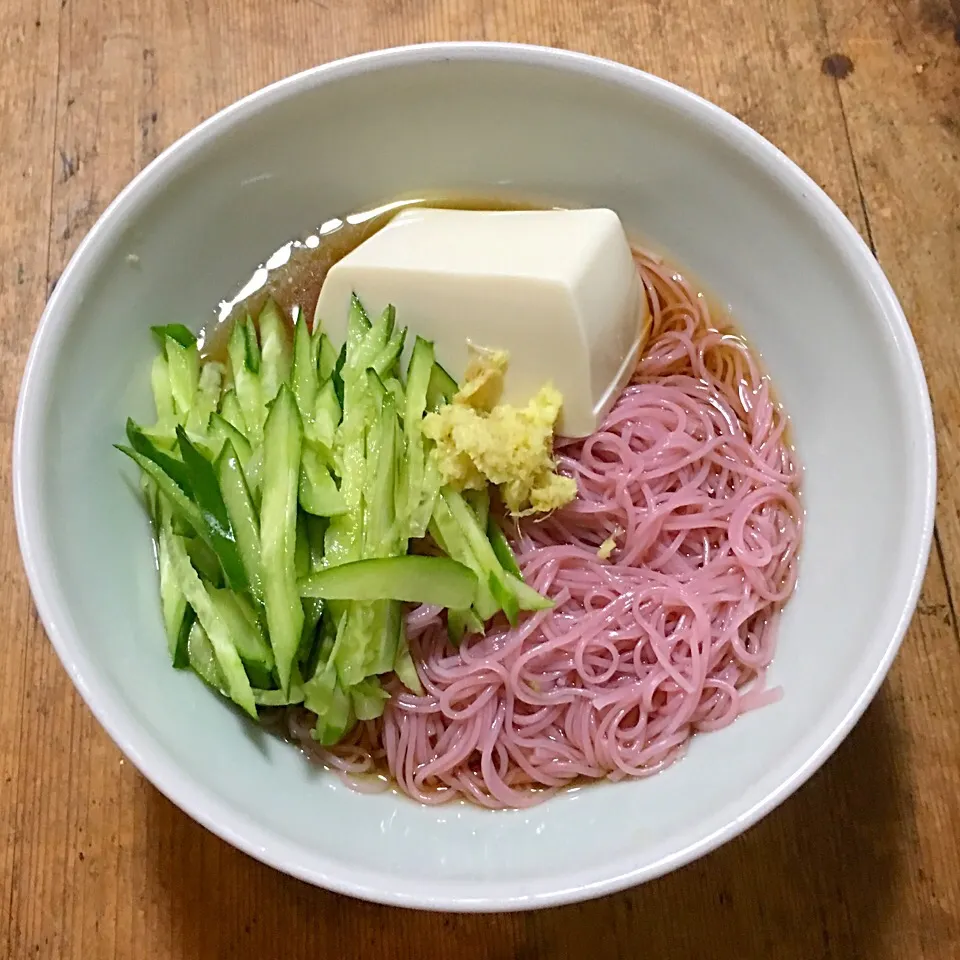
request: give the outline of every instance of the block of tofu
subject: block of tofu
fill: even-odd
[[[552,382],[564,399],[557,432],[579,438],[594,431],[632,374],[650,325],[647,303],[622,223],[612,210],[474,211],[410,207],[334,265],[326,277],[317,303],[316,318],[336,343],[343,341],[351,293],[356,293],[372,317],[393,303],[399,324],[409,328],[407,355],[415,335],[434,341],[437,359],[459,382],[469,359],[468,346],[508,351],[509,363],[502,402],[525,405],[545,383]]]

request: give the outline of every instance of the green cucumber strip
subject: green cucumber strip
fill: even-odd
[[[304,310],[298,310],[295,326],[291,383],[295,398],[305,426],[313,420],[319,386],[316,349],[319,345],[311,336]]]
[[[434,605],[456,609],[470,606],[473,602],[477,586],[477,578],[471,570],[462,564],[448,558],[413,555],[367,559],[344,563],[310,575],[300,582],[300,596],[339,600],[369,601],[387,599]]]
[[[182,427],[178,427],[177,433],[180,451],[186,468],[189,472],[190,486],[193,498],[204,519],[204,530],[198,531],[213,549],[219,559],[228,585],[233,589],[241,592],[247,589],[249,585],[236,540],[235,533],[224,502],[216,472],[212,464],[192,444]]]
[[[441,479],[438,462],[432,452],[426,454],[419,506],[414,511],[409,522],[409,535],[411,539],[418,539],[424,536],[438,501],[441,484]]]
[[[171,339],[181,346],[187,348],[196,344],[198,337],[183,324],[156,325],[150,328],[161,350],[165,350],[167,337]]]
[[[511,626],[517,626],[520,608],[518,599],[507,581],[505,572],[501,569],[497,571],[492,571],[488,574],[491,591]]]
[[[340,422],[342,413],[340,404],[333,381],[331,379],[324,382],[318,389],[312,414],[311,439],[322,444],[328,448],[333,446],[336,430]]]
[[[474,554],[460,528],[454,519],[445,501],[438,496],[429,526],[429,532],[440,549],[452,559],[470,568],[477,578],[477,594],[473,605],[480,619],[486,623],[500,608],[490,589],[488,575]]]
[[[230,331],[227,343],[227,351],[229,366],[236,390],[237,381],[242,372],[250,370],[247,360],[247,345],[244,320],[238,319]]]
[[[166,501],[161,500],[157,486],[151,477],[141,471],[139,477],[141,493],[143,497],[146,509],[155,533],[158,527],[160,518],[160,504]]]
[[[304,623],[297,658],[304,670],[311,665],[314,658],[319,652],[321,629],[324,619],[325,602],[319,598],[303,598]],[[309,555],[309,572],[315,572],[324,568],[324,536],[327,525],[327,520],[307,514],[304,518]],[[312,675],[312,669],[305,674]]]
[[[323,745],[333,745],[341,739],[353,723],[352,702],[338,679],[334,661],[346,629],[346,614],[340,618],[336,631],[336,639],[329,636],[325,637],[320,647],[318,662],[314,674],[304,685],[304,705],[318,715],[312,737]]]
[[[256,327],[251,317],[246,313],[241,325],[245,348],[244,358],[247,369],[256,374],[260,373],[261,357],[261,352],[258,340]]]
[[[196,399],[197,403],[202,402],[212,412],[218,408],[225,370],[222,364],[214,361],[208,361],[201,366],[198,384],[198,395]]]
[[[487,530],[489,517],[490,501],[489,486],[481,490],[464,490],[463,495],[474,514],[481,530]]]
[[[258,372],[250,363],[249,337],[256,345],[256,334],[249,319],[235,324],[228,342],[228,353],[237,403],[242,414],[247,434],[253,442],[257,442],[261,436],[265,413],[262,385]],[[256,361],[259,368],[259,348],[257,348]]]
[[[261,493],[263,466],[263,446],[261,444],[254,448],[248,460],[242,464],[249,489],[258,508],[261,500]]]
[[[199,437],[207,433],[211,415],[216,411],[219,404],[223,380],[224,367],[220,364],[215,362],[207,362],[201,366],[197,390],[190,410],[186,419],[186,427],[188,432]]]
[[[384,387],[376,373],[372,369],[367,371],[370,390],[380,407],[379,420],[368,432],[367,464],[373,477],[367,485],[365,496],[364,542],[363,553],[366,558],[395,556],[406,553],[406,537],[396,528],[395,497],[397,483],[399,431],[395,404],[392,396]],[[389,672],[392,668],[401,631],[403,627],[400,604],[392,600],[376,600],[369,611],[370,623],[362,659],[363,672],[368,675]]]
[[[416,422],[422,419],[426,410],[427,392],[435,362],[434,344],[417,335],[406,373],[407,386],[406,387],[407,403],[405,419]]]
[[[257,665],[262,667],[267,674],[274,666],[274,657],[271,649],[265,638],[255,611],[241,596],[225,589],[216,589],[207,587],[207,591],[219,614],[227,625],[231,639],[239,655],[246,666]]]
[[[340,367],[342,419],[336,433],[332,454],[339,466],[344,512],[331,519],[325,538],[326,562],[331,568],[366,557],[405,552],[395,529],[395,501],[399,455],[397,451],[398,425],[395,400],[373,366],[375,361],[389,345],[395,328],[395,312],[388,308],[374,325],[370,324],[358,302],[352,303],[343,360]],[[368,600],[334,601],[329,605],[339,612],[336,644],[328,659],[346,694],[373,671],[391,670],[402,621],[398,604],[385,598],[372,598]],[[317,731],[325,737],[342,725],[327,718]],[[336,399],[336,376],[332,380]]]
[[[163,354],[155,356],[151,369],[151,385],[157,417],[157,428],[164,429],[168,428],[172,434],[176,419],[176,415],[170,381],[168,364]]]
[[[300,642],[297,653],[297,663],[304,664],[308,662],[313,652],[317,636],[317,629],[322,620],[324,601],[319,598],[302,598],[302,604],[304,619]]]
[[[144,434],[142,429],[133,420],[128,418],[126,425],[126,435],[131,448],[144,457],[152,461],[164,471],[174,483],[178,485],[187,496],[192,496],[189,470],[182,461],[162,451]]]
[[[359,347],[360,343],[372,326],[369,318],[360,300],[354,292],[351,297],[351,303],[348,311],[347,326],[348,332],[346,342],[349,350]]]
[[[400,602],[392,600],[380,601],[373,603],[374,611],[373,625],[364,666],[367,675],[383,674],[392,671],[401,639],[404,635],[403,609]]]
[[[377,344],[370,366],[382,377],[386,377],[394,371],[404,347],[406,336],[406,328],[394,330],[387,341],[382,347]],[[392,306],[388,309],[393,310]]]
[[[257,705],[267,707],[280,707],[302,703],[304,699],[303,685],[291,683],[289,694],[285,694],[280,690],[269,690],[254,688],[253,693],[254,699]]]
[[[367,462],[373,473],[372,482],[367,484],[365,500],[366,514],[364,525],[364,552],[366,556],[388,556],[399,551],[399,543],[390,543],[395,518],[395,496],[397,469],[397,423],[396,408],[392,396],[384,391],[379,398],[380,408],[379,420],[375,428],[368,431]],[[372,392],[382,387],[375,373],[368,371]]]
[[[244,664],[248,678],[252,688],[261,690],[274,689],[275,685],[275,677],[273,672],[256,663],[245,663]],[[291,690],[293,690],[293,683],[291,680]]]
[[[219,415],[239,433],[246,436],[247,428],[243,413],[234,388],[225,390],[221,398]]]
[[[363,379],[359,378],[356,385],[358,390],[365,389],[370,397],[374,399],[378,413],[381,405],[389,396],[392,402],[392,395],[390,395],[382,379],[372,367],[367,367],[363,375]]]
[[[406,467],[406,489],[404,493],[404,506],[407,516],[409,538],[422,538],[424,531],[420,526],[423,512],[420,508],[424,493],[425,449],[421,426],[426,407],[427,390],[434,362],[434,344],[417,336],[407,369],[406,404],[404,423],[407,450]],[[424,528],[429,518],[429,514],[423,524]]]
[[[305,519],[310,556],[310,572],[318,571],[324,567],[324,537],[328,524],[326,519],[308,515]]]
[[[204,527],[203,515],[192,500],[185,494],[183,490],[157,463],[129,447],[115,444],[115,448],[129,457],[153,480],[161,494],[167,499],[173,509],[173,522],[176,530],[178,523],[191,532],[200,532]]]
[[[507,538],[502,529],[493,517],[489,517],[486,525],[487,535],[494,553],[505,572],[522,581],[522,573],[517,563],[515,556]]]
[[[192,566],[185,548],[176,538],[172,538],[170,551],[171,563],[187,601],[194,610],[200,624],[208,636],[224,681],[224,687],[230,699],[256,719],[256,709],[250,684],[237,649],[232,640],[229,626],[220,614],[214,601]]]
[[[373,641],[373,633],[375,626],[375,605],[371,603],[351,602],[343,605],[344,614],[341,620],[342,630],[338,630],[338,638],[332,658],[339,679],[346,690],[366,677],[365,665],[368,655],[368,650]]]
[[[166,354],[173,400],[178,415],[185,418],[194,404],[200,380],[200,363],[199,352],[195,344],[184,346],[169,336],[166,341]]]
[[[472,634],[482,634],[484,631],[484,624],[473,609],[464,610],[464,620],[467,631]]]
[[[384,324],[385,328],[385,338],[387,342],[394,334],[396,323],[396,312],[395,308],[392,304],[388,304],[385,308],[381,315],[381,320]]]
[[[521,611],[536,611],[550,609],[555,606],[554,601],[544,596],[524,582],[522,578],[515,577],[509,570],[506,574],[507,582],[517,599]]]
[[[457,383],[452,376],[436,361],[431,372],[427,393],[427,409],[434,412],[441,406],[450,402],[459,388]]]
[[[290,390],[284,385],[280,389],[270,409],[264,429],[262,497],[260,520],[262,572],[267,622],[281,689],[289,692],[290,677],[301,638],[303,615],[297,584],[295,564],[297,503],[303,429],[296,403]]]
[[[170,498],[164,495],[160,497],[160,501],[168,504],[171,508],[171,525],[174,533],[178,536],[189,538],[196,538],[196,530]],[[158,493],[161,491],[158,485]]]
[[[201,446],[205,453],[213,453],[208,449],[206,441],[209,425],[209,414],[204,410],[205,405],[201,404],[193,407],[187,415],[184,422],[185,429],[188,435]]]
[[[369,366],[373,367],[378,356],[386,350],[395,326],[395,309],[389,304],[375,324],[373,324],[364,344],[364,359]]]
[[[372,327],[370,321],[358,299],[353,294],[348,315],[346,339],[343,346],[344,362],[335,373],[339,372],[344,384],[360,375],[367,367],[367,351],[364,346],[368,342]]]
[[[240,460],[231,439],[227,439],[217,460],[216,469],[221,494],[235,539],[238,552],[245,571],[251,595],[261,605],[264,601],[259,520]]]
[[[385,703],[389,698],[389,694],[383,690],[378,679],[374,677],[369,677],[352,687],[349,691],[355,716],[360,721],[373,720],[378,718],[382,715]]]
[[[375,474],[365,499],[364,556],[368,558],[397,556],[407,552],[407,537],[397,530],[395,498],[399,463],[398,444],[400,437],[395,403],[391,394],[385,390],[378,376],[372,370],[367,372],[374,389],[383,390],[378,398],[380,407],[379,423],[368,434],[368,458],[374,457]],[[402,611],[399,603],[393,600],[378,600],[372,604],[371,616],[372,620],[363,661],[364,670],[367,675],[389,672],[392,668],[403,625]]]
[[[188,605],[181,624],[180,633],[177,643],[178,651],[178,660],[173,665],[178,668],[185,667],[189,667],[189,651],[188,647],[189,639],[189,635],[196,618],[193,609]]]
[[[282,385],[288,381],[290,375],[292,362],[292,349],[286,332],[284,319],[278,306],[272,299],[268,299],[260,313],[259,324],[261,347],[260,373],[263,391],[263,401],[268,404],[276,397]]]
[[[394,444],[397,451],[397,461],[394,479],[394,488],[392,492],[394,507],[394,527],[392,533],[393,540],[398,546],[398,552],[403,552],[402,546],[409,541],[408,530],[408,512],[406,503],[407,491],[407,481],[409,454],[403,426],[398,415],[395,423],[394,436]],[[399,415],[400,408],[395,405]],[[393,379],[392,383],[399,382]]]
[[[525,583],[523,576],[507,537],[492,515],[487,522],[487,534],[492,548],[506,575],[506,579],[519,604],[519,609],[525,611],[536,611],[553,608],[554,604],[552,600],[544,596]]]
[[[208,441],[211,448],[219,457],[227,441],[231,443],[235,453],[240,462],[241,466],[245,466],[252,454],[252,449],[250,444],[243,433],[235,427],[232,423],[219,413],[214,412],[211,416],[208,431]]]
[[[140,432],[158,448],[161,452],[168,453],[173,452],[176,447],[176,426],[179,421],[176,418],[172,423],[162,426],[159,423],[152,426],[139,428]]]
[[[371,366],[382,377],[396,377],[399,371],[399,361],[404,348],[407,332],[406,327],[395,331],[388,342],[372,362]],[[399,381],[395,381],[399,387]]]
[[[404,504],[407,515],[407,534],[412,539],[422,538],[426,532],[440,488],[440,474],[435,458],[430,455],[422,434],[422,419],[426,410],[429,385],[436,367],[433,344],[418,337],[415,343],[407,371],[407,399],[404,426],[407,440],[406,485]]]
[[[192,564],[202,578],[215,586],[220,586],[223,581],[223,575],[219,561],[214,551],[202,538],[194,536],[184,537],[184,544]]]
[[[348,353],[348,376],[361,377],[364,371],[373,371],[379,377],[396,364],[396,356],[391,354],[391,349],[395,349],[399,340],[391,343],[395,322],[395,309],[388,304],[381,316],[368,332],[352,355]]]
[[[198,621],[194,620],[189,630],[186,647],[189,665],[201,679],[223,696],[227,696],[225,680],[217,661],[213,646],[206,632]]]
[[[295,573],[298,580],[306,576],[310,570],[310,551],[304,512],[298,511],[296,519],[296,530],[294,560]]]
[[[393,396],[400,418],[403,419],[406,408],[406,394],[403,386],[394,371],[394,375],[389,376],[386,384],[390,393]]]
[[[318,349],[318,374],[321,381],[329,380],[332,375],[337,362],[337,352],[329,338],[325,333],[320,332],[319,324],[314,334],[319,340]]]
[[[334,386],[336,397],[341,406],[344,400],[344,393],[343,370],[346,361],[347,349],[347,344],[345,341],[338,355],[331,376],[331,380]]]
[[[483,632],[484,628],[483,622],[472,608],[457,610],[448,611],[447,626],[448,637],[454,646],[458,647],[467,633],[477,634]]]
[[[519,611],[518,603],[483,528],[479,526],[475,515],[461,494],[448,487],[441,490],[441,499],[447,506],[452,516],[459,526],[469,548],[476,558],[489,582],[492,593],[511,624],[516,624]]]
[[[323,622],[323,633],[319,646],[317,660],[314,671],[309,674],[309,679],[305,685],[305,689],[320,693],[331,688],[336,676],[331,659],[336,651],[337,641],[341,635],[344,616],[332,617],[329,604],[327,605]]]
[[[341,685],[339,680],[335,680],[333,687],[324,702],[324,712],[318,716],[312,737],[323,746],[332,746],[339,742],[354,725],[355,717],[351,698]],[[304,704],[310,709],[316,709],[305,696]],[[331,667],[331,673],[335,674]]]
[[[406,638],[404,635],[399,642],[394,665],[394,672],[399,679],[410,691],[419,696],[424,695],[424,689],[412,658]]]
[[[339,450],[341,483],[340,490],[345,506],[343,512],[333,518],[325,535],[327,561],[330,565],[360,558],[363,539],[363,496],[366,467],[366,428],[368,398],[362,396],[344,410],[344,417],[337,432],[335,448]]]
[[[329,469],[317,452],[309,446],[305,446],[301,458],[299,485],[299,501],[303,510],[310,514],[320,517],[332,517],[343,513],[347,509],[344,499],[334,480]]]
[[[187,652],[183,627],[187,616],[188,606],[172,564],[170,552],[170,541],[174,536],[170,523],[168,510],[163,510],[158,533],[158,559],[161,605],[170,656],[174,667],[179,668],[187,664]]]

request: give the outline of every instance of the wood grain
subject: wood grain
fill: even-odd
[[[661,958],[956,958],[960,953],[960,644],[954,599],[960,596],[960,321],[960,11],[955,0],[357,0],[125,0],[9,0],[0,6],[0,269],[2,438],[0,540],[3,640],[0,644],[0,841],[0,958],[158,958],[387,957],[409,951],[422,959],[616,958],[642,953]],[[599,902],[535,914],[489,918],[422,915],[348,901],[283,877],[227,847],[176,810],[126,764],[75,694],[37,622],[20,566],[9,496],[9,448],[20,373],[43,301],[79,240],[123,184],[157,152],[204,117],[262,84],[327,59],[377,47],[433,39],[503,39],[578,49],[631,63],[690,87],[740,116],[786,151],[821,183],[871,243],[903,300],[924,357],[936,414],[942,464],[937,540],[917,615],[893,672],[870,710],[830,764],[791,800],[742,838],[668,878]]]

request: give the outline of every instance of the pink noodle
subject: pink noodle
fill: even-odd
[[[505,524],[527,581],[556,601],[554,609],[528,617],[512,630],[502,622],[453,650],[438,610],[419,607],[407,619],[411,650],[427,694],[419,698],[396,684],[382,720],[360,726],[332,752],[310,745],[311,715],[301,711],[289,717],[291,735],[360,789],[370,790],[374,774],[386,772],[405,794],[431,805],[462,797],[490,808],[531,806],[574,780],[648,776],[680,758],[694,733],[728,726],[740,713],[779,700],[780,690],[765,688],[765,672],[774,654],[776,617],[794,588],[801,527],[799,472],[785,434],[786,422],[766,378],[743,342],[711,318],[705,299],[655,258],[637,254],[653,317],[651,338],[632,381],[595,435],[582,441],[557,443],[560,468],[578,481],[578,500],[544,520]],[[612,534],[618,545],[608,561],[600,559],[596,550]]]

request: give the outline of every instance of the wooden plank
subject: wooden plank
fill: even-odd
[[[955,837],[960,835],[957,623],[940,553],[935,551],[916,621],[889,683],[837,756],[806,788],[746,836],[668,879],[595,903],[528,916],[446,917],[387,910],[336,897],[275,873],[226,846],[176,810],[126,764],[80,702],[42,634],[26,595],[8,509],[0,515],[0,571],[12,588],[5,598],[0,668],[0,835],[14,838],[0,853],[0,956],[77,958],[336,957],[382,957],[413,949],[421,957],[506,958],[620,957],[637,948],[658,956],[952,958],[960,951]],[[299,0],[281,4],[139,0],[120,5],[102,0],[14,0],[0,11],[0,105],[5,171],[21,171],[21,182],[0,185],[0,306],[4,307],[3,348],[4,444],[8,448],[20,367],[47,288],[95,217],[136,170],[194,124],[244,93],[313,63],[375,47],[433,39],[519,39],[578,49],[636,64],[694,89],[747,120],[806,168],[874,242],[911,315],[930,375],[941,436],[942,470],[956,466],[958,328],[947,321],[958,300],[957,227],[957,59],[948,7],[933,0],[886,7],[850,0],[723,0],[707,5],[689,0]],[[939,531],[955,594],[960,573],[960,524],[947,482]],[[851,57],[854,70],[843,81],[823,74],[823,59],[834,52]],[[0,480],[9,478],[8,455],[0,464]]]
[[[693,0],[677,3],[637,3],[632,0],[589,0],[579,3],[556,3],[549,0],[499,0],[488,7],[486,35],[491,40],[525,40],[581,51],[621,61],[669,79],[712,100],[762,133],[804,168],[832,197],[862,231],[863,220],[839,102],[831,85],[822,82],[820,71],[820,17],[814,0],[774,0],[768,3],[721,0],[707,4]]]
[[[836,0],[824,6],[824,32],[830,54],[844,59],[842,72],[835,80],[844,114],[872,243],[903,304],[920,349],[932,397],[938,441],[939,481],[936,538],[931,567],[941,566],[946,576],[937,600],[925,597],[890,684],[902,693],[904,748],[912,753],[911,771],[924,813],[915,819],[912,844],[904,859],[904,878],[917,892],[914,932],[903,944],[913,955],[954,956],[960,931],[960,894],[955,839],[960,833],[960,744],[954,722],[960,708],[960,667],[956,600],[960,586],[960,492],[955,481],[960,463],[960,337],[955,319],[960,291],[960,7],[948,0],[895,0],[886,4],[864,4],[859,0]],[[924,763],[915,753],[918,743],[938,745]],[[952,741],[942,736],[950,728]]]
[[[4,643],[0,644],[0,835],[4,840],[0,853],[0,956],[10,956],[22,902],[13,882],[32,855],[21,827],[23,806],[40,788],[39,769],[29,751],[21,750],[21,741],[30,737],[36,714],[26,702],[26,692],[34,682],[34,648],[40,647],[46,660],[50,656],[24,585],[10,501],[10,456],[14,411],[19,381],[39,309],[45,298],[48,280],[47,230],[50,221],[59,45],[58,30],[59,0],[37,0],[27,3],[0,6],[0,137],[4,185],[0,191],[0,309],[4,321],[0,331],[0,396],[2,400],[0,478],[4,509],[0,513],[0,577],[5,586],[2,613]]]
[[[913,0],[861,6],[859,0],[838,0],[827,10],[826,25],[831,47],[850,58],[850,75],[836,82],[844,105],[865,203],[871,212],[872,235],[878,256],[899,294],[919,344],[935,408],[939,463],[938,533],[949,573],[951,596],[960,597],[960,496],[956,482],[960,461],[960,337],[956,337],[957,305],[960,301],[960,8],[946,0]]]
[[[32,772],[20,778],[14,815],[19,852],[1,886],[13,893],[8,956],[82,956],[87,943],[109,949],[123,887],[110,882],[76,883],[77,840],[88,828],[108,840],[117,835],[117,772],[121,759],[72,688],[23,594],[18,600],[31,615],[30,629],[18,634],[24,665],[18,703],[24,721],[12,746]],[[124,13],[105,3],[85,12],[54,0],[44,12],[53,37],[54,53],[46,51],[33,81],[51,108],[49,116],[34,119],[44,149],[31,148],[36,162],[42,156],[48,209],[42,247],[47,258],[43,285],[35,287],[31,304],[20,313],[26,346],[43,302],[79,241],[112,197],[138,169],[136,127],[129,122],[130,94],[139,80],[139,52],[134,40],[137,8],[127,4]],[[25,133],[21,149],[31,150],[30,138]],[[30,214],[15,221],[30,224]]]

